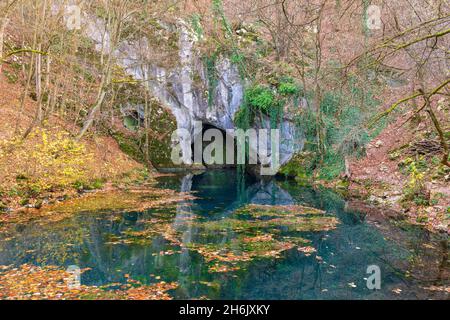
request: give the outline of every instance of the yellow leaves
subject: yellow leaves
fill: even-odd
[[[45,190],[65,187],[85,178],[85,165],[87,161],[91,160],[92,155],[88,154],[84,145],[73,140],[67,132],[61,131],[52,131],[45,129],[35,129],[25,141],[17,138],[5,141],[0,141],[0,168],[8,168],[8,172],[5,172],[10,183],[15,180],[17,176],[22,176],[26,178],[21,181],[22,187],[27,187],[33,190]]]

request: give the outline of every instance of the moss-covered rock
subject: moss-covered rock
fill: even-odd
[[[311,182],[313,173],[313,168],[315,155],[311,152],[302,152],[296,154],[291,160],[281,167],[280,172],[283,175],[287,177],[292,178],[299,182],[303,184],[307,184]]]
[[[177,126],[175,118],[169,110],[160,106],[153,108],[151,124],[152,134],[149,143],[149,154],[150,160],[155,167],[158,168],[175,167],[171,159],[171,154],[172,150],[171,147],[172,143],[171,138],[172,133],[177,129]]]
[[[175,167],[171,160],[171,135],[177,129],[176,121],[170,110],[162,106],[156,101],[152,101],[149,108],[150,112],[150,121],[148,133],[149,137],[148,152],[148,159],[155,168]],[[145,148],[146,142],[146,137],[145,128],[136,119],[135,127],[126,126],[127,116],[124,119],[124,128],[114,131],[113,136],[118,143],[122,151],[137,161],[142,163],[146,163],[146,152]]]

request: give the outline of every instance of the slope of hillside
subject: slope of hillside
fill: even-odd
[[[413,223],[424,224],[430,229],[449,233],[450,209],[450,169],[440,163],[441,151],[431,121],[423,120],[418,124],[413,121],[409,122],[412,112],[408,112],[398,118],[385,129],[367,147],[367,153],[365,157],[352,163],[350,167],[351,175],[350,191],[367,199],[371,203],[387,206],[405,214]],[[439,113],[440,119],[448,132],[449,120],[446,116],[448,106],[442,105],[436,107]],[[415,185],[421,185],[421,192],[410,192]]]
[[[23,90],[20,84],[12,83],[3,73],[0,77],[0,193],[0,206],[4,209],[25,206],[39,206],[54,199],[76,194],[81,190],[102,188],[107,184],[120,182],[144,170],[143,166],[123,153],[114,139],[110,137],[96,135],[88,136],[78,143],[71,138],[79,128],[56,115],[51,115],[43,126],[33,130],[32,134],[24,141],[16,138],[26,130],[32,122],[36,109],[36,102],[27,96],[25,100],[23,112],[20,112],[20,103]]]

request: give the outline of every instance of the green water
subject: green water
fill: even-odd
[[[179,283],[179,288],[169,293],[176,299],[385,299],[449,298],[443,291],[433,291],[424,288],[449,286],[448,251],[448,239],[443,235],[434,235],[400,221],[388,220],[368,212],[364,214],[356,211],[338,195],[328,190],[319,191],[282,180],[258,181],[248,176],[243,180],[232,170],[206,172],[198,175],[176,176],[159,178],[159,187],[194,193],[197,199],[142,212],[82,212],[59,222],[46,223],[34,222],[16,225],[8,237],[0,235],[0,265],[19,265],[27,263],[41,266],[50,265],[65,267],[72,265],[91,269],[82,274],[82,284],[99,286],[114,283],[125,283],[129,277],[147,284],[162,281]],[[336,228],[295,230],[286,226],[269,228],[244,224],[249,222],[246,217],[236,219],[237,211],[249,204],[280,205],[302,205],[324,210],[327,219],[337,219]],[[192,247],[221,251],[225,248],[238,254],[249,247],[248,243],[243,248],[241,240],[250,235],[272,235],[276,239],[293,239],[298,242],[305,240],[315,251],[307,256],[295,247],[281,252],[278,257],[268,256],[257,256],[250,260],[234,264],[237,270],[226,272],[211,272],[211,261]],[[381,290],[367,289],[368,265],[378,265],[381,271]],[[153,229],[161,221],[175,231],[179,244],[174,243]],[[231,221],[241,223],[244,227],[227,227]],[[262,240],[251,246],[271,246]]]

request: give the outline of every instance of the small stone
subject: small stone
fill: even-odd
[[[444,224],[438,224],[436,227],[437,230],[443,232],[448,232],[448,226]]]

